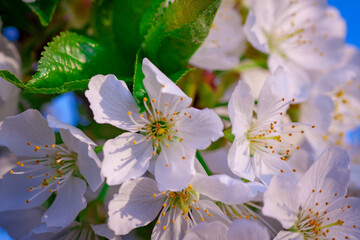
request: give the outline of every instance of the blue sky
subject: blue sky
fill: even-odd
[[[355,45],[360,48],[360,27],[359,29],[360,21],[360,16],[359,12],[360,6],[360,0],[328,0],[329,4],[334,6],[338,8],[343,16],[347,22],[348,27],[347,38],[347,42],[351,44]]]

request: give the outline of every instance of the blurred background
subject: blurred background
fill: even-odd
[[[8,39],[16,44],[20,50],[23,63],[24,77],[23,81],[29,80],[37,68],[36,62],[39,58],[44,45],[60,32],[69,29],[81,33],[92,20],[89,19],[90,13],[91,0],[62,0],[60,6],[57,7],[52,22],[45,28],[41,26],[35,15],[19,0],[0,0],[0,15],[3,23],[2,32]],[[30,107],[40,109],[44,115],[50,114],[62,121],[75,126],[85,127],[92,124],[92,119],[88,119],[89,113],[85,113],[86,109],[81,107],[86,100],[73,93],[67,93],[56,97],[47,95],[37,95],[22,93],[22,97],[29,100],[34,106],[26,106],[27,102],[22,103],[24,108]],[[360,32],[359,28],[360,20],[360,16],[358,12],[360,8],[360,0],[328,0],[329,4],[338,8],[348,25],[347,42],[360,48]],[[91,127],[92,131],[91,133],[86,132],[87,135],[92,136],[97,139],[101,139],[105,134],[107,138],[118,136],[118,129],[114,129],[103,125],[101,131],[95,127]],[[11,239],[7,234],[5,230],[0,227],[0,240],[7,240]],[[360,129],[352,134],[356,135],[355,139],[359,139],[360,133]]]

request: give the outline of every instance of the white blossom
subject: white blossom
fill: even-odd
[[[223,135],[222,131],[223,125],[219,117],[212,110],[206,109],[200,110],[193,108],[188,108],[192,100],[188,97],[168,78],[147,59],[143,60],[143,72],[145,76],[143,83],[150,99],[144,97],[143,102],[147,112],[139,113],[140,110],[127,87],[125,82],[117,80],[115,76],[111,75],[106,76],[98,75],[90,79],[89,90],[85,93],[90,102],[90,106],[98,123],[108,123],[129,132],[120,135],[116,138],[106,142],[104,146],[104,159],[102,171],[107,178],[107,184],[112,185],[120,184],[124,181],[142,176],[149,167],[150,159],[156,159],[155,168],[155,178],[164,189],[180,190],[187,185],[195,172],[194,165],[195,149],[204,149],[209,146],[211,142],[216,140]]]
[[[333,147],[326,150],[304,175],[298,182],[296,178],[285,176],[277,176],[273,178],[268,189],[265,193],[263,211],[264,215],[270,216],[280,221],[283,227],[288,230],[281,231],[275,239],[359,239],[360,235],[359,227],[360,217],[360,199],[346,196],[346,193],[349,180],[349,158],[346,151],[339,148]]]
[[[212,200],[224,202],[230,204],[240,203],[254,196],[264,188],[260,184],[252,183],[246,184],[239,180],[232,179],[225,175],[205,176],[197,173],[186,188],[180,191],[173,191],[169,190],[161,191],[159,190],[155,181],[149,178],[141,178],[124,182],[119,191],[119,192],[109,204],[109,227],[118,235],[126,234],[136,227],[147,225],[159,215],[152,234],[152,239],[181,239],[190,228],[202,222],[220,221],[226,224],[230,224],[230,221]]]
[[[248,220],[235,220],[229,227],[222,223],[218,222],[202,223],[192,228],[189,232],[185,237],[184,240],[199,240],[206,239],[229,240],[265,240],[270,239],[269,234],[265,228],[255,222]]]
[[[35,110],[28,110],[18,115],[5,119],[2,124],[0,130],[0,144],[5,146],[13,153],[17,155],[16,167],[6,174],[0,182],[0,211],[32,208],[41,205],[52,193],[56,192],[56,196],[55,200],[50,207],[44,214],[42,218],[42,222],[46,223],[48,227],[63,227],[68,225],[86,205],[86,201],[83,196],[86,190],[86,182],[80,178],[82,174],[94,192],[102,185],[103,178],[100,172],[100,161],[93,149],[96,145],[78,129],[67,124],[61,122],[50,116],[47,121],[43,118],[39,112]],[[52,128],[58,128],[64,144],[55,144],[55,135]]]
[[[286,161],[292,151],[300,148],[284,137],[287,136],[291,138],[294,134],[301,134],[305,131],[299,128],[299,123],[285,123],[283,118],[289,105],[295,101],[287,96],[288,94],[285,87],[287,82],[287,78],[282,69],[278,69],[278,71],[267,79],[260,93],[256,108],[255,107],[254,99],[249,86],[245,83],[240,81],[235,89],[229,102],[229,114],[232,124],[232,132],[235,136],[235,140],[229,152],[228,161],[230,169],[237,175],[252,181],[257,177],[267,184],[273,175],[277,175],[284,172],[288,173],[296,171],[296,169],[290,169]],[[255,111],[257,117],[253,117]]]
[[[242,55],[246,47],[246,38],[243,32],[242,25],[242,20],[239,11],[235,5],[235,1],[231,0],[223,0],[217,12],[209,33],[203,43],[191,58],[189,62],[194,66],[209,70],[227,70],[235,67],[239,64],[241,55]]]

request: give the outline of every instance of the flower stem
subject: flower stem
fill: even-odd
[[[204,160],[199,151],[196,151],[196,157],[200,163],[203,167],[206,172],[209,176],[213,175],[213,173],[212,173],[207,165]]]

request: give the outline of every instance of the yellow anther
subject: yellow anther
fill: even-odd
[[[23,167],[24,167],[24,163],[20,163],[20,166]]]
[[[172,220],[172,223],[175,223],[175,220]]]
[[[143,99],[144,102],[147,102],[148,100],[145,96]]]
[[[127,114],[130,115],[133,113],[129,111]]]
[[[12,169],[10,172],[10,174],[13,174],[14,173]]]
[[[132,143],[135,145],[137,142],[134,140]]]
[[[26,200],[26,203],[29,203],[29,200]]]
[[[40,149],[40,147],[39,146],[35,146],[35,150],[33,151],[36,151]]]
[[[160,221],[158,219],[157,224],[160,224]]]
[[[166,226],[163,226],[163,230],[165,231],[166,230]]]
[[[169,164],[167,162],[165,166],[168,167],[169,167]]]
[[[161,215],[164,216],[165,216],[165,212],[162,212]]]
[[[165,103],[165,106],[168,106],[168,103]]]
[[[199,220],[203,221],[206,219],[202,218]]]
[[[28,177],[31,179],[34,177],[31,175]]]
[[[152,99],[152,102],[155,103],[155,99]]]
[[[154,199],[156,196],[156,194],[154,192],[153,195]]]
[[[52,147],[55,148],[57,146],[54,144],[52,144]]]
[[[169,148],[170,147],[169,144],[166,144],[166,147]]]
[[[29,142],[27,142],[27,145],[30,146],[32,144]]]

